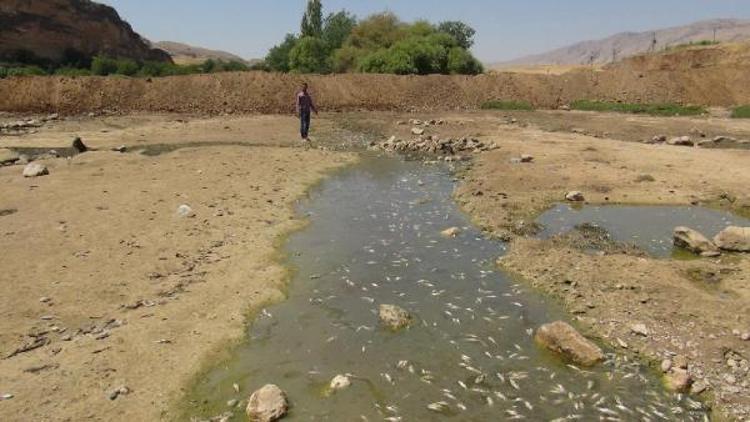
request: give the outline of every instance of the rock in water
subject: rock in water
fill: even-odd
[[[442,231],[441,234],[442,236],[452,238],[457,237],[460,233],[460,229],[457,227],[452,227]]]
[[[11,164],[19,160],[21,155],[9,149],[0,148],[0,165]]]
[[[379,308],[379,317],[382,323],[394,331],[408,326],[411,322],[411,315],[404,309],[395,305],[381,304]]]
[[[329,386],[332,391],[336,391],[345,389],[351,386],[351,381],[348,376],[340,375],[336,375],[332,380],[329,385]]]
[[[73,141],[72,146],[78,153],[82,153],[88,151],[88,147],[85,145],[80,137],[76,137]]]
[[[42,164],[38,163],[30,163],[25,166],[23,172],[23,177],[36,177],[50,174],[47,167]]]
[[[566,194],[565,198],[567,201],[576,202],[581,202],[585,200],[583,193],[579,191],[571,191]]]
[[[664,376],[664,383],[666,388],[670,391],[683,393],[687,393],[689,391],[693,381],[687,370],[680,368],[673,368]]]
[[[601,349],[595,344],[584,337],[571,326],[565,322],[559,321],[543,325],[538,329],[535,336],[535,340],[545,348],[561,355],[566,359],[574,363],[584,366],[592,366],[604,360],[604,355]]]
[[[750,227],[742,227],[730,226],[718,234],[714,239],[715,244],[721,249],[729,251],[740,252],[750,252]]]
[[[288,408],[288,401],[285,392],[277,386],[272,384],[268,384],[252,393],[248,401],[246,413],[250,420],[256,422],[272,422],[281,419],[287,414]]]
[[[674,245],[700,255],[705,256],[715,256],[719,255],[719,250],[715,245],[699,232],[690,228],[681,226],[675,228],[673,232]]]

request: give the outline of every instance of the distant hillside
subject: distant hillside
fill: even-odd
[[[201,63],[209,59],[228,61],[238,61],[246,64],[250,64],[250,62],[234,54],[228,52],[197,47],[181,43],[169,41],[153,42],[153,46],[169,53],[173,60],[179,64],[190,64]]]
[[[647,52],[654,48],[657,52],[678,45],[707,40],[714,40],[714,30],[716,40],[723,42],[733,42],[750,40],[750,20],[728,19],[717,19],[698,22],[688,25],[638,33],[632,32],[620,33],[604,39],[580,42],[567,47],[556,49],[545,53],[523,57],[512,61],[494,64],[493,68],[530,65],[573,65],[604,64],[612,62],[614,56],[617,60]],[[655,48],[652,43],[655,37],[656,43]]]
[[[83,62],[98,54],[138,60],[171,61],[170,56],[161,50],[151,48],[149,44],[136,33],[127,22],[123,21],[115,10],[111,7],[87,0],[0,0],[0,61],[4,61],[41,64]]]

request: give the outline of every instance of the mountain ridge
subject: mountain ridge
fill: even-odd
[[[715,40],[721,42],[731,42],[750,41],[750,19],[719,18],[699,21],[684,25],[639,32],[633,31],[627,31],[618,33],[605,38],[583,41],[542,53],[529,55],[508,61],[493,63],[490,67],[499,67],[541,65],[601,65],[651,51],[659,51],[682,44],[707,40],[713,42],[715,33]],[[656,45],[652,44],[656,38]]]

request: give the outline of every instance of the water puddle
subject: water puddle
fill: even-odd
[[[559,204],[539,217],[536,221],[544,227],[539,235],[544,238],[566,233],[583,224],[593,224],[606,230],[614,241],[633,244],[653,256],[660,257],[683,257],[680,250],[673,248],[673,229],[678,226],[686,226],[698,230],[710,239],[729,225],[750,226],[750,220],[725,212],[700,207],[682,206],[633,206],[615,205],[575,207],[567,204]]]
[[[286,247],[291,265],[296,269],[287,300],[262,312],[249,330],[249,340],[234,351],[232,358],[204,375],[188,395],[187,417],[209,418],[233,409],[235,420],[246,420],[243,407],[234,404],[265,383],[274,383],[287,391],[293,406],[287,420],[380,421],[452,420],[471,421],[524,419],[529,420],[701,420],[708,418],[698,402],[664,392],[655,374],[633,361],[610,354],[606,363],[590,371],[563,364],[534,344],[531,331],[543,323],[566,318],[561,310],[497,270],[493,262],[504,252],[504,244],[483,237],[457,208],[451,197],[454,186],[446,168],[388,158],[365,157],[359,165],[325,181],[299,209],[310,217],[310,227],[290,237]],[[397,304],[412,312],[416,320],[412,327],[396,334],[380,327],[376,313],[379,304]],[[325,387],[336,374],[351,374],[353,385],[330,395]],[[463,228],[458,238],[442,238],[438,232],[453,225]]]

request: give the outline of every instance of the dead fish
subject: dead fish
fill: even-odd
[[[432,403],[427,405],[427,409],[434,412],[442,413],[450,409],[448,402],[441,401],[439,402]]]

